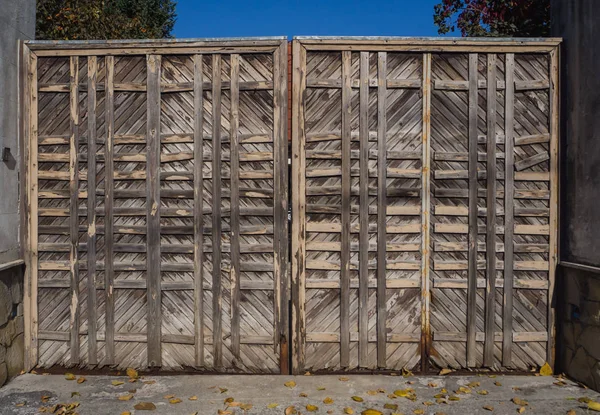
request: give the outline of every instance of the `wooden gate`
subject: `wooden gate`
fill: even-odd
[[[553,313],[551,304],[557,255],[557,192],[558,40],[433,39],[363,38],[358,39],[298,38],[293,44],[292,257],[293,297],[293,370],[298,373],[305,371],[450,367],[455,368],[481,367],[527,369],[553,361]]]
[[[213,371],[280,373],[288,371],[287,180],[287,40],[283,38],[202,41],[26,42],[23,48],[23,140],[27,178],[24,188],[27,200],[26,366],[78,365],[176,369],[191,367]]]

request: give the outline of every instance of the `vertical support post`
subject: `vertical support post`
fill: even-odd
[[[294,237],[292,241],[292,262],[293,304],[292,323],[293,331],[292,373],[297,374],[304,368],[305,360],[305,253],[306,232],[305,227],[306,205],[306,190],[305,171],[306,167],[305,150],[306,135],[304,127],[304,103],[306,83],[306,49],[295,39],[293,46],[292,120],[293,124],[292,133],[292,185],[294,190],[292,194],[292,233]]]
[[[147,62],[147,193],[147,302],[148,306],[147,317],[147,339],[148,367],[154,367],[161,366],[162,362],[161,349],[161,314],[160,227],[160,99],[161,55],[147,55]]]
[[[203,55],[193,55],[194,71],[194,324],[195,364],[198,368],[204,365],[204,310],[203,287],[203,233],[204,229],[203,224],[203,170]]]
[[[212,156],[213,154],[212,167],[213,202],[212,211],[212,235],[213,267],[212,274],[213,282],[212,286],[213,306],[213,345],[214,367],[218,369],[222,367],[222,296],[221,288],[222,286],[221,275],[221,96],[222,56],[215,53],[212,57],[212,114],[213,118],[212,127]]]
[[[113,243],[114,245],[113,227],[114,167],[113,163],[114,147],[114,56],[106,56],[105,61],[106,70],[105,121],[106,130],[105,153],[105,231],[104,235],[105,245],[105,338],[106,362],[109,366],[115,363],[115,344],[114,339],[115,313],[114,286]]]
[[[341,223],[341,261],[340,284],[340,364],[342,368],[349,366],[350,335],[349,331],[350,327],[349,323],[350,305],[349,297],[350,277],[349,267],[350,263],[350,240],[351,164],[351,62],[351,51],[342,51],[342,77],[341,130],[342,162]]]
[[[29,210],[26,223],[28,232],[26,259],[26,282],[24,286],[24,328],[25,360],[24,365],[26,370],[32,369],[37,365],[38,357],[38,306],[37,301],[38,279],[38,152],[38,93],[37,70],[37,56],[24,45],[24,52],[23,61],[26,71],[24,90],[24,122],[25,126],[24,143],[28,150],[26,154],[27,160],[26,191]]]
[[[377,175],[378,179],[377,202],[377,314],[377,366],[385,369],[387,358],[387,320],[386,287],[387,241],[386,223],[387,207],[387,156],[386,152],[387,138],[387,52],[378,52],[378,111],[377,118],[378,122],[377,143]]]
[[[558,260],[558,217],[559,195],[558,191],[559,169],[559,156],[558,152],[559,144],[559,50],[558,47],[550,52],[550,88],[549,92],[550,104],[550,199],[550,211],[549,226],[550,230],[549,241],[550,252],[549,259],[549,274],[547,324],[548,328],[547,361],[554,369],[555,357],[554,341],[555,337],[555,311],[553,305],[556,271]]]
[[[496,164],[496,110],[497,106],[496,87],[496,54],[488,54],[487,59],[487,171],[487,203],[486,234],[486,295],[485,318],[485,336],[483,365],[487,367],[494,367],[495,316],[496,276],[496,205],[497,201]]]
[[[468,278],[467,301],[467,367],[474,367],[476,363],[476,309],[477,287],[477,256],[478,244],[477,239],[478,227],[477,223],[478,211],[478,193],[477,166],[478,162],[477,155],[477,145],[478,130],[477,125],[478,113],[478,55],[472,52],[469,56],[468,125],[468,178],[468,194],[469,200],[468,215]]]
[[[69,164],[70,222],[70,284],[71,294],[70,317],[70,361],[73,366],[79,363],[79,334],[80,316],[79,293],[79,263],[78,250],[79,228],[78,206],[79,190],[79,169],[78,158],[79,136],[79,56],[74,56],[70,58],[70,135]]]
[[[97,96],[96,98],[97,76],[97,56],[91,56],[87,58],[88,78],[88,108],[87,112],[88,116],[88,173],[87,186],[88,190],[87,207],[87,221],[88,225],[87,240],[87,301],[88,323],[88,363],[91,365],[97,365],[97,320],[96,315],[97,301],[95,281],[96,271],[96,191],[96,157],[97,147],[96,143],[97,137],[96,112]]]
[[[505,159],[505,182],[504,186],[505,192],[504,196],[505,200],[504,207],[505,214],[504,219],[505,228],[504,235],[504,277],[503,322],[502,366],[507,368],[512,366],[512,341],[513,319],[513,283],[514,273],[513,269],[514,255],[514,244],[513,240],[514,228],[514,145],[514,54],[509,53],[505,55]]]
[[[231,233],[230,250],[231,266],[230,270],[231,290],[231,337],[232,353],[235,359],[240,359],[240,276],[239,217],[239,144],[238,140],[239,124],[239,54],[230,54],[230,99],[231,103],[230,112],[230,162],[231,208],[230,225]]]
[[[280,354],[280,374],[289,374],[288,312],[288,293],[287,268],[288,220],[287,216],[288,208],[288,167],[287,148],[288,144],[287,125],[287,40],[274,52],[274,66],[273,71],[274,95],[273,143],[275,156],[274,169],[274,221],[275,225],[274,246],[275,258],[274,262],[275,308],[274,352]]]
[[[423,73],[422,96],[423,105],[422,122],[422,190],[421,199],[422,203],[421,210],[421,275],[422,279],[421,284],[421,367],[424,373],[428,368],[431,339],[430,322],[430,205],[430,195],[431,181],[430,177],[431,156],[430,152],[431,146],[430,138],[431,134],[431,62],[432,56],[430,52],[423,54]]]
[[[369,240],[369,220],[368,171],[368,147],[369,119],[368,115],[369,95],[369,52],[360,52],[360,76],[359,99],[359,172],[359,244],[362,249],[359,250],[359,367],[368,367],[368,312],[369,284],[368,264],[369,254],[368,250]]]

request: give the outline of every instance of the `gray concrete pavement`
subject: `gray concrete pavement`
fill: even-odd
[[[83,383],[66,380],[64,375],[27,374],[18,377],[0,389],[0,414],[40,414],[40,408],[46,408],[47,414],[58,407],[54,405],[78,403],[71,413],[100,415],[129,413],[134,414],[220,414],[266,414],[284,414],[288,407],[293,406],[302,414],[329,414],[359,413],[371,408],[385,414],[517,414],[520,406],[511,401],[516,398],[527,402],[523,414],[565,414],[572,409],[577,414],[589,413],[586,404],[577,399],[584,398],[600,401],[600,394],[566,380],[563,386],[555,377],[529,376],[458,376],[410,377],[379,375],[275,376],[188,376],[144,376],[130,384],[128,376],[86,376]],[[135,405],[143,402],[151,403],[157,408],[152,411],[136,410]],[[315,412],[307,411],[307,404],[319,407]],[[352,397],[362,398],[362,402],[355,401]],[[131,399],[119,400],[120,395]],[[114,386],[113,381],[124,382]],[[228,400],[233,406],[227,406]]]

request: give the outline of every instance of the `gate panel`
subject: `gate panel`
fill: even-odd
[[[385,369],[448,367],[528,368],[552,361],[553,325],[551,299],[556,262],[557,156],[557,41],[461,40],[300,38],[294,42],[294,94],[292,263],[294,283],[294,371]]]
[[[160,43],[149,44],[101,43],[28,44],[32,58],[29,100],[33,118],[29,138],[32,166],[29,170],[31,215],[39,218],[39,227],[31,220],[28,268],[31,285],[29,360],[38,366],[65,365],[132,367],[160,367],[177,371],[190,366],[201,370],[264,373],[287,372],[287,211],[287,42],[283,39],[249,41]],[[33,105],[39,93],[38,111]]]

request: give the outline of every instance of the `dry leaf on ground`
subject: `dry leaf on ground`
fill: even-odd
[[[296,382],[292,380],[291,381],[285,382],[284,385],[285,386],[289,388],[294,388],[296,386]]]
[[[65,373],[65,379],[71,381],[76,379],[76,376],[74,374],[70,373]]]
[[[141,402],[135,405],[134,404],[134,409],[139,410],[155,410],[156,408],[155,404],[154,404],[151,402]]]
[[[306,406],[306,410],[310,412],[314,412],[318,411],[318,407],[314,405],[309,404],[307,405]]]
[[[119,386],[125,384],[123,383],[125,382],[121,381],[114,380],[111,382],[112,386]]]
[[[361,397],[357,396],[353,396],[350,398],[356,402],[362,402],[365,400]]]
[[[135,396],[132,394],[128,394],[126,395],[122,395],[118,397],[118,400],[122,401],[126,401],[130,400]]]

